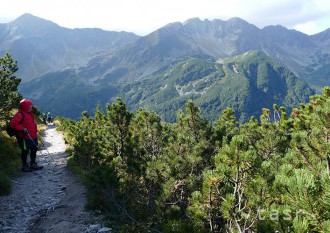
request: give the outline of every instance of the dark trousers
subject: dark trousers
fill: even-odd
[[[21,137],[17,137],[17,140],[19,145],[21,149],[21,154],[22,164],[23,166],[27,164],[27,158],[30,151],[30,162],[31,164],[35,163],[36,158],[36,154],[38,149],[37,144],[38,146],[38,139],[32,139],[34,140],[29,139],[25,139]]]

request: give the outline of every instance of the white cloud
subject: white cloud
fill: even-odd
[[[141,35],[147,34],[156,29],[170,23],[179,21],[182,22],[190,18],[198,17],[202,19],[212,19],[216,18],[224,20],[233,17],[239,17],[261,28],[268,25],[275,25],[279,24],[289,28],[294,28],[306,33],[311,34],[324,30],[330,27],[330,1],[326,0],[217,0],[205,0],[201,1],[183,0],[168,0],[164,1],[148,0],[48,0],[1,0],[1,5],[0,22],[8,22],[9,19],[12,20],[25,13],[30,13],[39,17],[50,20],[62,26],[71,28],[80,27],[96,27],[108,30],[121,30],[134,32]]]

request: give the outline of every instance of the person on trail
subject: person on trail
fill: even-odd
[[[47,117],[48,123],[52,123],[52,114],[49,112],[48,111]]]
[[[42,113],[42,119],[44,124],[47,125],[46,117],[47,119],[47,117],[45,113]]]
[[[13,129],[17,131],[17,136],[16,134],[17,141],[21,149],[22,169],[23,172],[28,172],[34,170],[39,170],[43,168],[42,166],[38,166],[36,162],[36,155],[38,148],[38,139],[37,126],[32,110],[33,102],[27,99],[20,100],[20,109],[14,116],[10,123],[10,125]],[[27,162],[27,158],[30,151],[30,166]]]

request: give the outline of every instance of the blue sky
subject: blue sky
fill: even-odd
[[[93,27],[116,31],[126,31],[133,32],[139,35],[145,35],[169,23],[176,22],[183,22],[190,18],[198,17],[202,20],[207,19],[219,19],[226,20],[233,17],[239,17],[260,28],[269,25],[281,25],[291,29],[295,29],[304,33],[311,35],[330,28],[330,0],[166,0],[162,1],[152,0],[47,0],[1,0],[0,23],[10,22],[25,13],[30,13],[34,15],[54,22],[64,27],[71,28],[80,28]]]

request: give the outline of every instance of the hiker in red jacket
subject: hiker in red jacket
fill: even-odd
[[[37,126],[32,110],[33,102],[27,99],[20,100],[20,110],[15,115],[11,121],[10,126],[14,129],[18,131],[16,137],[19,145],[22,151],[21,150],[22,167],[22,171],[27,172],[34,170],[38,170],[42,169],[42,166],[38,166],[36,162],[36,155],[38,148],[38,141]],[[30,151],[30,166],[28,165],[27,160],[27,156]]]

